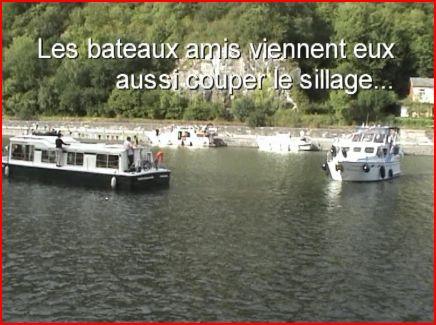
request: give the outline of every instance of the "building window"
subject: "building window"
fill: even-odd
[[[365,153],[374,153],[374,148],[372,147],[366,147],[365,149]]]
[[[83,166],[83,153],[69,152],[68,151],[67,160],[67,164],[70,165]]]
[[[51,150],[50,151],[44,150],[42,150],[41,155],[41,162],[48,163],[55,163],[56,161],[56,156],[55,151]]]
[[[18,160],[29,161],[33,161],[34,157],[34,147],[33,145],[29,145],[13,144],[12,147],[12,159]]]
[[[96,165],[96,167],[101,168],[105,168],[118,169],[118,166],[119,158],[117,155],[113,155],[97,154]]]
[[[354,147],[353,150],[355,152],[360,152],[361,151],[361,147]]]

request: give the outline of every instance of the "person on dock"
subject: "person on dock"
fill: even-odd
[[[55,142],[56,148],[56,166],[61,168],[62,164],[63,148],[62,146],[65,145],[71,145],[66,143],[60,138],[62,138],[62,134],[60,132],[57,134],[57,138]]]
[[[125,139],[124,146],[125,150],[127,150],[128,160],[128,167],[129,169],[132,165],[134,161],[134,146],[131,141],[131,137],[129,136]]]

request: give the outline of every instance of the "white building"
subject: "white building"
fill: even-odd
[[[425,78],[411,77],[410,80],[410,92],[409,94],[413,102],[434,104],[434,78]]]

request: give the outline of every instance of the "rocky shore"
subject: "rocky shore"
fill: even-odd
[[[141,140],[146,141],[145,131],[160,129],[174,125],[175,121],[131,121],[127,120],[121,121],[109,120],[85,121],[81,120],[35,121],[9,120],[3,120],[2,127],[2,136],[11,136],[25,134],[30,134],[33,130],[38,129],[38,131],[48,131],[52,129],[60,130],[64,135],[70,135],[75,138],[87,140],[106,141],[122,141],[125,137],[135,135]],[[277,133],[287,133],[289,132],[297,137],[302,129],[308,135],[321,144],[323,150],[327,150],[335,138],[344,134],[349,133],[354,129],[350,127],[326,128],[297,128],[263,127],[251,128],[244,125],[216,125],[218,129],[219,136],[230,146],[239,147],[257,147],[256,142],[256,137],[260,135],[273,135]],[[433,155],[434,151],[434,136],[433,129],[401,129],[401,143],[405,154],[416,155]],[[176,122],[179,125],[184,123]]]

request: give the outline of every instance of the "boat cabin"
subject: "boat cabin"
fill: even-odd
[[[126,149],[121,145],[116,144],[92,143],[81,143],[69,137],[63,137],[62,140],[66,143],[71,145],[63,147],[63,153],[61,159],[61,166],[71,169],[77,169],[98,172],[98,171],[116,173],[128,172],[134,170],[139,170],[145,167],[151,167],[153,162],[153,157],[152,153],[142,147],[134,149],[134,166],[129,166],[129,161]],[[11,138],[8,150],[8,161],[17,161],[27,165],[45,166],[56,165],[56,159],[55,136],[36,136],[22,136]]]
[[[391,127],[363,127],[360,128],[348,138],[339,141],[333,150],[340,151],[344,157],[362,157],[374,156],[383,157],[389,154],[399,154],[399,128]]]

